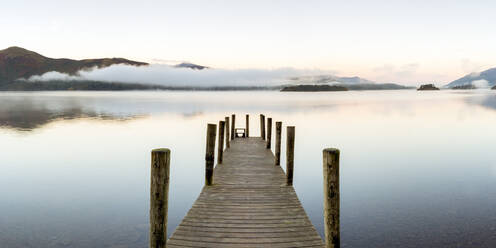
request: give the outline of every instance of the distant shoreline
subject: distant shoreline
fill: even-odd
[[[288,93],[288,91],[297,92],[322,92],[345,91],[355,91],[376,90],[396,90],[415,89],[415,87],[411,87],[394,84],[337,84],[333,85],[323,84],[322,85],[316,84],[311,85],[294,85],[286,86],[280,90]]]
[[[302,85],[287,85],[265,86],[174,86],[168,86],[134,83],[111,82],[79,80],[67,81],[60,80],[44,81],[33,81],[19,80],[12,83],[4,84],[0,86],[0,91],[8,91],[12,92],[21,91],[29,91],[33,92],[38,91],[270,91],[293,92],[323,92],[346,91],[408,90],[417,89],[412,86],[406,86],[395,84],[342,84],[330,85],[326,84]],[[442,90],[456,90],[465,89],[465,87],[457,87],[449,89],[445,88]],[[466,87],[466,90],[475,89]],[[496,89],[496,86],[491,89]]]
[[[89,81],[68,81],[54,80],[52,81],[37,81],[33,82],[29,81],[17,81],[13,83],[1,85],[0,87],[0,91],[126,91],[147,90],[152,91],[156,90],[179,91],[231,91],[235,90],[242,91],[279,91],[283,86],[211,86],[207,87],[189,86],[167,86],[146,84],[113,82]]]

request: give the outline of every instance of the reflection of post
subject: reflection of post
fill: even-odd
[[[287,135],[286,156],[286,167],[287,185],[289,186],[293,185],[293,181],[294,161],[294,152],[295,132],[295,127],[293,126],[288,126],[287,129]]]
[[[340,197],[339,174],[339,163],[340,151],[337,149],[328,148],[323,150],[323,165],[324,187],[324,214],[325,236],[325,240],[326,248],[340,248]]]
[[[216,126],[215,124],[208,124],[207,130],[206,149],[206,154],[205,158],[206,162],[205,181],[205,184],[208,186],[213,184],[213,172],[214,168],[215,148]]]
[[[246,114],[246,132],[245,130],[246,134],[247,139],[249,136],[249,114]]]
[[[281,138],[282,126],[282,122],[276,122],[276,131],[275,156],[275,165],[280,165],[280,161],[281,145]]]
[[[231,135],[231,140],[232,140],[236,137],[235,134],[235,114],[232,114],[231,118],[232,117]]]
[[[165,248],[167,239],[167,225],[168,199],[170,168],[170,149],[153,149],[151,155],[151,170],[150,193],[150,224],[149,243],[149,247],[158,248]]]
[[[225,136],[226,138],[225,140],[226,144],[226,148],[230,148],[230,128],[229,117],[225,117],[225,121],[226,129],[225,127],[226,132]]]
[[[222,164],[223,160],[224,140],[224,136],[225,122],[223,121],[219,121],[219,127],[218,146],[218,153],[217,162],[218,164]]]
[[[268,118],[267,121],[267,138],[266,147],[267,149],[271,149],[271,144],[272,128],[272,118]]]

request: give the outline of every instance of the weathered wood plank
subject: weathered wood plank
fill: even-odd
[[[263,244],[257,243],[250,243],[246,242],[242,243],[230,243],[216,242],[194,241],[185,240],[175,239],[177,240],[172,240],[168,243],[168,247],[172,247],[169,245],[175,245],[191,247],[196,247],[219,248],[229,248],[263,247],[279,248],[300,247],[323,247],[319,244],[323,241],[321,240],[314,240],[310,239],[305,241],[285,242],[275,243],[267,243]]]
[[[287,184],[286,175],[280,166],[274,166],[275,158],[270,149],[266,149],[267,143],[261,138],[231,139],[230,148],[224,151],[223,162],[215,166],[212,186],[206,185],[197,199],[167,243],[169,247],[313,247],[324,247],[324,243],[307,216],[292,186]]]
[[[246,243],[255,244],[259,244],[282,243],[296,242],[307,241],[318,241],[321,237],[313,235],[311,236],[287,237],[239,237],[235,238],[227,237],[223,237],[223,235],[218,235],[217,237],[195,236],[190,236],[189,233],[180,234],[175,233],[178,240],[191,241],[207,242],[218,243],[223,243],[242,244]]]
[[[251,229],[268,228],[275,228],[306,227],[312,227],[311,223],[287,223],[279,224],[281,223],[259,224],[248,224],[226,223],[205,223],[183,220],[184,221],[180,224],[184,226],[201,227],[206,227],[229,228]],[[175,236],[173,235],[172,235],[171,239]]]
[[[281,239],[282,238],[309,237],[313,237],[317,239],[321,238],[317,235],[316,237],[312,229],[307,229],[305,230],[300,230],[296,232],[292,232],[272,233],[268,232],[264,233],[248,233],[244,232],[240,233],[226,232],[205,232],[199,233],[197,237],[220,238],[277,238]],[[191,233],[191,229],[180,229],[175,232],[175,235],[180,236],[187,236]]]
[[[244,234],[252,236],[258,236],[271,235],[276,234],[281,236],[288,235],[296,235],[305,234],[309,232],[315,232],[314,226],[299,227],[269,228],[260,228],[256,229],[246,228],[238,228],[234,229],[230,228],[210,227],[204,227],[188,226],[180,225],[175,231],[182,231],[195,232],[200,234],[205,233],[213,232],[214,233],[221,233]]]

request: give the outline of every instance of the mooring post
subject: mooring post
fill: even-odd
[[[206,162],[205,181],[205,185],[209,186],[213,184],[213,172],[214,168],[215,150],[216,127],[216,125],[214,124],[208,124],[207,130],[206,147],[206,154],[205,158]]]
[[[340,151],[337,149],[329,148],[323,150],[323,165],[324,187],[324,214],[325,236],[325,242],[326,248],[340,248],[340,197],[339,174],[339,165]]]
[[[266,139],[265,126],[265,117],[262,113],[261,118],[261,136],[264,141]]]
[[[267,149],[271,149],[271,145],[272,129],[272,118],[268,118],[267,121],[267,138],[266,147]]]
[[[231,140],[232,140],[236,137],[235,134],[235,114],[232,114],[231,118],[232,117],[231,133]]]
[[[286,167],[287,185],[289,186],[293,185],[293,181],[294,161],[294,152],[295,132],[295,127],[293,126],[288,126],[287,129],[287,134],[286,155]]]
[[[265,136],[263,132],[263,125],[264,127],[263,118],[264,118],[263,114],[260,114],[260,138],[261,136],[263,140],[264,139],[264,135]]]
[[[163,149],[154,149],[151,153],[151,169],[150,192],[150,219],[149,248],[165,248],[167,239],[167,226],[168,204],[169,179],[170,173],[170,150],[162,148]]]
[[[275,149],[275,164],[276,166],[280,165],[280,161],[281,145],[281,138],[282,126],[282,122],[276,122],[276,130]]]
[[[249,135],[249,114],[246,114],[246,128],[245,133],[246,131],[246,136],[248,139]]]
[[[225,122],[223,121],[219,121],[219,127],[218,146],[218,151],[217,162],[218,164],[222,164],[223,160],[224,140],[224,136]]]
[[[226,148],[230,148],[230,128],[229,117],[225,117],[225,128],[226,132],[225,136],[226,138],[225,140],[226,144]]]

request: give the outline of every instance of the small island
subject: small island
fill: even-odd
[[[492,90],[496,90],[496,85],[491,88]]]
[[[433,90],[441,90],[433,85],[435,84],[425,84],[423,85],[422,85],[417,89],[418,91]]]
[[[307,92],[328,91],[348,91],[348,88],[344,87],[345,86],[329,85],[297,85],[293,86],[287,86],[280,90],[283,92],[291,92],[289,91],[296,92]]]

